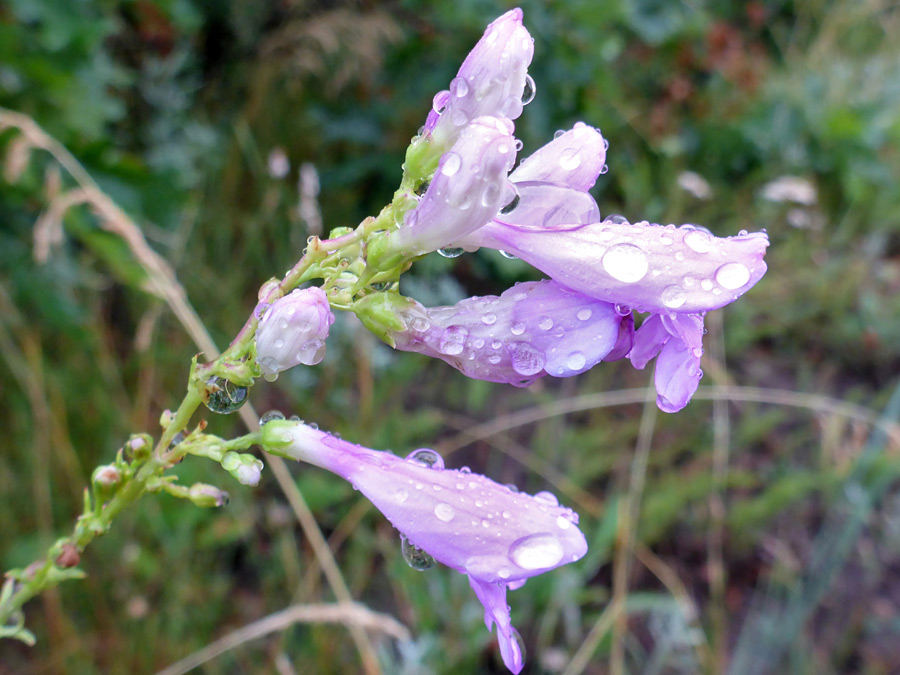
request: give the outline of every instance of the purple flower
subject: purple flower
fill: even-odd
[[[462,470],[445,469],[438,454],[420,449],[406,459],[352,444],[301,423],[274,421],[264,425],[262,443],[278,454],[312,463],[345,478],[374,504],[415,548],[421,549],[441,563],[467,575],[472,588],[485,610],[485,621],[489,630],[496,623],[502,657],[508,669],[517,674],[523,668],[523,656],[515,638],[506,597],[507,589],[515,590],[531,577],[581,558],[587,551],[586,539],[577,527],[578,515],[570,509],[561,507],[551,494],[527,495],[498,484],[485,477]]]
[[[456,77],[451,81],[449,89],[435,95],[433,109],[426,121],[424,132],[441,145],[451,145],[461,130],[475,119],[486,115],[514,120],[521,114],[524,104],[534,93],[533,83],[527,76],[527,70],[533,55],[533,40],[522,24],[523,12],[517,8],[501,16],[487,27],[483,36],[464,61]],[[526,81],[531,90],[525,93]]]
[[[441,157],[438,167],[419,205],[407,214],[401,227],[370,245],[368,260],[384,267],[392,266],[405,256],[418,256],[444,247],[487,223],[513,195],[507,187],[507,176],[516,158],[515,140],[512,135],[512,125],[508,120],[491,117],[480,117],[465,127],[450,150]]]
[[[685,407],[696,390],[702,375],[700,360],[702,353],[703,317],[698,314],[672,314],[653,314],[646,319],[634,335],[634,344],[628,356],[633,366],[642,370],[649,360],[658,355],[655,368],[655,383],[658,407],[665,412],[676,412]]]
[[[542,376],[569,377],[586,371],[615,351],[614,358],[620,358],[630,349],[633,324],[630,314],[625,321],[612,305],[570,290],[551,280],[518,284],[498,296],[470,297],[452,306],[427,308],[413,300],[396,295],[389,297],[370,296],[379,310],[387,309],[387,321],[382,313],[370,310],[364,299],[354,309],[364,323],[397,349],[417,352],[441,359],[472,378],[523,386]]]
[[[323,359],[325,354],[325,341],[328,335],[330,326],[335,320],[324,292],[319,287],[310,287],[296,290],[276,301],[265,310],[256,332],[256,361],[266,379],[274,379],[280,372],[298,364],[315,365]]]
[[[753,287],[768,269],[763,259],[768,242],[766,233],[742,233],[733,237],[719,238],[693,226],[662,226],[643,222],[631,224],[621,218],[611,218],[604,221],[585,224],[547,226],[539,222],[492,222],[477,231],[477,244],[513,253],[566,286],[594,298],[627,306],[639,311],[697,313],[715,309],[728,304]]]

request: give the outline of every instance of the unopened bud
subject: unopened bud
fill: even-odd
[[[228,504],[230,498],[228,493],[212,485],[202,483],[198,483],[191,486],[189,493],[189,498],[195,505],[206,508],[223,506]]]
[[[71,568],[77,566],[80,561],[80,555],[76,546],[70,543],[67,543],[62,546],[62,550],[55,561],[58,566],[62,568]]]
[[[96,468],[92,475],[92,482],[104,487],[110,487],[119,483],[121,479],[121,472],[117,467],[110,465],[101,465]]]
[[[226,453],[221,462],[222,467],[227,471],[243,485],[254,486],[258,484],[261,477],[261,472],[264,465],[262,461],[250,454],[231,452]]]
[[[298,364],[315,365],[323,359],[325,354],[325,341],[328,336],[330,326],[335,320],[324,292],[318,286],[295,290],[271,305],[261,319],[256,334],[257,362],[266,379],[275,379],[280,372]]]

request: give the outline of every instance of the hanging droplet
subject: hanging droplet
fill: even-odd
[[[559,129],[554,132],[553,138],[556,139],[560,138],[562,136],[567,132],[563,129]]]
[[[532,77],[526,74],[524,87],[521,102],[522,100],[522,105],[527,105],[534,99],[536,92],[536,86]]]
[[[259,421],[259,425],[262,426],[271,421],[276,420],[285,420],[285,415],[281,411],[277,410],[269,410],[261,415]]]
[[[423,196],[428,189],[430,185],[430,180],[425,180],[417,187],[414,193],[415,195],[420,197]]]
[[[498,211],[502,215],[506,215],[513,211],[518,205],[520,201],[520,196],[518,191],[514,184],[510,183],[509,186],[512,190],[513,193],[511,199]]]
[[[442,457],[432,449],[422,448],[414,451],[407,456],[406,460],[429,468],[444,469],[444,462]]]
[[[418,571],[424,571],[429,569],[434,566],[435,562],[434,558],[422,549],[411,544],[405,535],[401,535],[401,552],[404,559],[410,567]]]
[[[618,214],[611,214],[605,218],[605,221],[615,224],[624,225],[628,225],[630,224],[627,218],[622,215]]]
[[[185,436],[183,432],[179,432],[172,438],[167,449],[171,451],[173,449],[185,439]]]
[[[498,250],[499,254],[503,257],[510,260],[517,260],[520,258],[519,257],[513,254],[503,250]]]
[[[607,173],[609,169],[608,165],[606,164],[605,164],[600,168],[599,173],[602,175]]]
[[[462,248],[450,247],[448,248],[441,248],[436,251],[441,255],[446,258],[456,258],[462,255],[466,251]]]
[[[205,403],[208,409],[219,414],[231,414],[240,408],[246,400],[248,391],[247,387],[237,385],[226,379],[213,375],[206,383],[209,394]]]

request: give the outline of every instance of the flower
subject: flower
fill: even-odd
[[[369,328],[397,349],[416,352],[441,359],[471,378],[524,386],[543,376],[569,377],[586,371],[605,358],[619,345],[615,357],[622,357],[630,348],[630,337],[634,327],[631,315],[626,322],[613,305],[574,292],[551,280],[518,284],[498,296],[469,297],[452,306],[427,308],[413,300],[396,295],[369,296],[354,307],[354,311]]]
[[[376,267],[390,268],[405,257],[420,255],[442,248],[488,222],[513,195],[507,191],[507,175],[516,159],[516,147],[512,132],[512,125],[508,120],[491,117],[479,117],[463,129],[450,151],[444,153],[426,191],[417,207],[406,213],[402,226],[380,239],[369,244],[368,261]]]
[[[658,355],[656,364],[654,381],[657,392],[657,406],[665,412],[676,412],[685,407],[696,390],[702,375],[700,360],[702,353],[703,317],[698,314],[653,314],[646,319],[634,335],[634,344],[628,356],[633,366],[642,370],[650,359]]]
[[[328,336],[330,326],[335,320],[324,292],[319,287],[310,287],[296,290],[276,301],[265,310],[256,332],[256,361],[266,379],[275,379],[280,372],[298,364],[314,365],[322,361],[325,354],[325,341]]]
[[[435,560],[468,576],[471,587],[484,607],[487,628],[497,625],[501,654],[508,669],[517,674],[523,667],[523,656],[515,637],[506,600],[506,590],[518,588],[529,578],[581,558],[587,551],[586,539],[577,527],[578,514],[560,505],[550,493],[528,495],[498,484],[488,478],[463,470],[445,469],[439,455],[429,450],[417,450],[404,460],[392,454],[355,445],[301,423],[274,420],[263,427],[261,442],[269,451],[320,466],[348,480],[377,507],[411,544],[431,555]]]
[[[464,127],[477,118],[485,115],[515,120],[521,113],[524,105],[534,94],[534,84],[526,74],[533,55],[533,40],[522,24],[523,12],[517,8],[509,11],[488,25],[483,36],[468,55],[455,78],[451,81],[449,90],[441,91],[434,97],[433,110],[429,113],[423,131],[439,145],[450,147]],[[530,93],[525,94],[526,84],[530,87]]]

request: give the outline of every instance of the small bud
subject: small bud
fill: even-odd
[[[80,555],[76,546],[70,543],[67,543],[62,546],[62,551],[57,557],[55,561],[58,566],[62,568],[71,568],[77,566],[80,561]]]
[[[265,378],[273,381],[280,372],[298,364],[315,365],[323,359],[325,354],[325,341],[328,336],[330,326],[335,320],[324,292],[318,286],[296,290],[272,304],[261,319],[256,334],[257,362]]]
[[[108,465],[101,465],[94,470],[91,481],[102,487],[112,487],[119,483],[121,479],[121,473],[119,469],[114,466]]]
[[[195,505],[206,508],[223,506],[228,504],[230,498],[228,493],[212,485],[201,483],[197,483],[191,486],[189,493],[189,498]]]
[[[261,477],[261,472],[264,465],[262,461],[249,454],[231,452],[227,452],[224,456],[221,462],[222,467],[227,471],[243,485],[254,486],[258,484]]]

